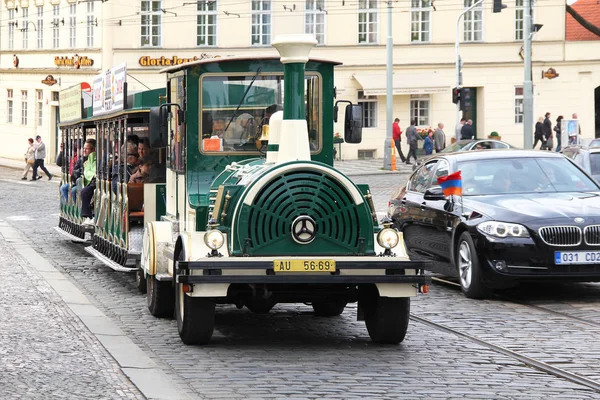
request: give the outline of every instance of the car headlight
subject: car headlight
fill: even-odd
[[[399,233],[395,229],[389,228],[385,228],[378,233],[377,240],[380,246],[386,249],[392,249],[398,244],[399,240]]]
[[[477,225],[477,229],[481,232],[485,234],[501,238],[512,237],[518,237],[525,238],[530,236],[526,228],[522,225],[518,224],[501,222],[497,221],[487,221]]]
[[[209,231],[204,235],[204,241],[206,245],[210,248],[214,250],[217,250],[223,246],[224,242],[224,236],[221,231],[220,231],[216,229],[213,229]]]

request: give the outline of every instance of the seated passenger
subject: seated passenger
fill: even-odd
[[[238,144],[244,144],[250,139],[254,138],[256,134],[256,123],[253,116],[248,113],[243,113],[235,118],[235,119],[225,131],[223,137],[225,143],[229,145]]]
[[[127,143],[127,151],[125,172],[125,176],[123,176],[123,164],[115,164],[112,169],[111,187],[114,194],[118,193],[118,183],[129,182],[131,176],[137,171],[139,162],[139,156],[137,152],[137,147],[132,143]],[[121,180],[119,180],[119,172],[121,176]]]
[[[82,207],[81,212],[81,216],[85,218],[83,225],[93,225],[92,215],[93,217],[93,209],[91,203],[96,187],[96,141],[93,139],[87,139],[84,148],[84,155],[88,155],[87,159],[83,164],[83,170],[82,181],[84,186],[81,192]]]
[[[150,156],[151,152],[150,142],[148,138],[142,138],[139,143],[137,148],[139,157],[141,160],[143,157],[147,157]]]
[[[500,170],[495,173],[493,180],[493,187],[496,192],[500,194],[506,193],[510,193],[513,189],[512,185],[512,181],[510,175],[506,170]]]
[[[144,157],[140,162],[137,170],[129,179],[128,183],[145,183],[148,179],[153,162],[151,157]]]

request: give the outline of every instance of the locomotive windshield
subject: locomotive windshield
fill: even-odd
[[[282,74],[259,75],[249,74],[247,75],[212,75],[204,76],[201,81],[201,108],[200,129],[202,137],[199,150],[204,153],[245,152],[259,153],[262,144],[258,141],[261,135],[263,125],[268,125],[270,116],[275,112],[283,109],[284,89],[284,79]],[[321,97],[319,76],[307,74],[305,78],[305,96],[306,114],[311,152],[317,152],[321,147],[322,140],[320,107]]]

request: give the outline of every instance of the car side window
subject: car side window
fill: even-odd
[[[507,144],[506,144],[502,142],[496,141],[492,141],[491,144],[491,148],[494,149],[506,149],[508,148]]]
[[[432,161],[420,167],[418,171],[415,173],[411,179],[409,187],[410,190],[415,192],[424,193],[426,189],[430,186],[437,161]]]
[[[434,178],[432,181],[431,186],[438,186],[437,179],[443,176],[447,176],[449,173],[449,166],[447,161],[442,159],[437,164],[437,168],[435,173]]]

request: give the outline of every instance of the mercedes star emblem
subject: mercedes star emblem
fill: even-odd
[[[307,216],[299,216],[293,221],[291,229],[292,237],[297,243],[302,244],[308,244],[314,240],[316,236],[316,223],[311,217]]]

